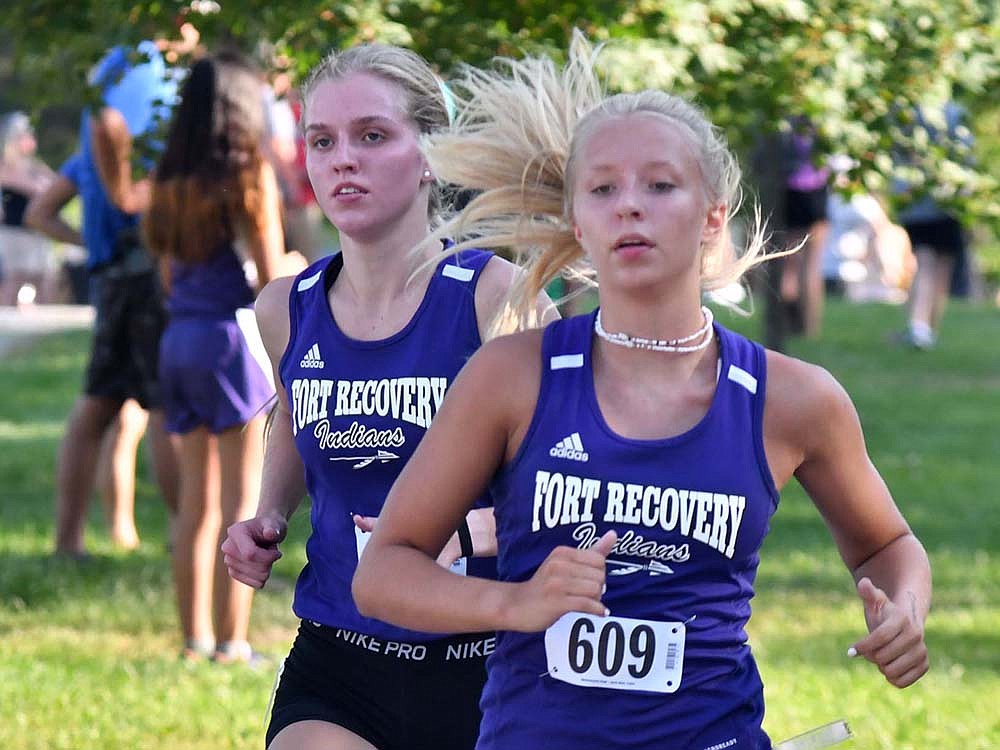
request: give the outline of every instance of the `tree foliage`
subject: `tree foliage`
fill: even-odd
[[[223,43],[237,44],[269,66],[282,65],[301,75],[329,49],[373,39],[409,46],[424,55],[446,76],[460,64],[486,65],[492,57],[541,50],[561,54],[573,27],[583,28],[594,41],[608,42],[602,63],[611,88],[663,87],[694,97],[744,154],[762,134],[775,131],[789,114],[807,114],[817,126],[825,152],[849,154],[857,165],[848,173],[853,185],[884,193],[893,168],[892,149],[910,143],[906,114],[932,92],[951,91],[976,112],[994,102],[1000,77],[1000,14],[996,4],[973,0],[580,0],[353,0],[345,2],[258,0],[16,0],[2,15],[0,37],[13,41],[13,57],[28,104],[83,103],[85,71],[110,45],[153,37],[176,38],[182,21],[193,21],[209,49]],[[999,212],[990,195],[997,185],[987,165],[971,168],[953,153],[930,149],[920,169],[924,186],[980,215]]]

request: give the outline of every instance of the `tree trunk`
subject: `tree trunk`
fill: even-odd
[[[762,134],[758,139],[750,161],[750,177],[757,190],[762,214],[766,219],[770,237],[769,250],[783,248],[787,229],[785,210],[785,157],[780,134]],[[763,342],[766,347],[781,352],[784,348],[789,326],[780,295],[780,282],[785,258],[776,258],[756,268],[750,284],[756,300],[764,300]]]

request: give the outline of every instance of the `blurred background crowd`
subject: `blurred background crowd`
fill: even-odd
[[[853,300],[912,301],[905,341],[917,347],[932,347],[943,295],[994,297],[1000,277],[999,210],[993,195],[1000,142],[1000,107],[996,102],[998,18],[996,8],[973,0],[849,1],[827,9],[815,3],[652,3],[635,9],[626,3],[564,7],[557,16],[545,2],[518,3],[516,9],[485,2],[445,8],[413,0],[401,3],[275,5],[262,12],[251,2],[132,2],[109,9],[96,2],[76,3],[70,12],[47,13],[28,3],[14,4],[0,24],[0,128],[3,231],[0,247],[0,305],[87,302],[86,261],[72,245],[47,241],[26,222],[25,206],[76,148],[79,113],[97,94],[86,82],[90,69],[111,47],[153,40],[175,82],[199,56],[225,48],[241,49],[258,67],[265,126],[261,146],[280,184],[285,245],[311,260],[336,248],[336,235],[323,222],[304,174],[302,139],[297,130],[299,77],[329,48],[374,39],[411,46],[438,67],[444,80],[459,64],[486,65],[492,56],[541,47],[559,50],[572,26],[582,27],[595,39],[613,42],[604,62],[609,87],[627,89],[653,84],[697,99],[753,169],[747,188],[761,199],[778,243],[806,243],[769,284],[781,304],[784,332],[819,335],[824,294],[842,294]],[[165,108],[158,126],[137,142],[134,160],[155,150],[170,117]],[[935,231],[902,231],[935,222]]]

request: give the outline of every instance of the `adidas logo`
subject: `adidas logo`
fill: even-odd
[[[550,449],[549,455],[553,457],[564,458],[576,461],[585,462],[589,461],[589,454],[585,451],[578,431],[560,441]]]
[[[318,343],[314,343],[306,353],[300,363],[300,367],[307,368],[321,369],[325,367],[325,362],[322,360],[318,345]]]

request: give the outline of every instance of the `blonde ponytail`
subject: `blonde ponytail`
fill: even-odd
[[[680,97],[653,90],[605,97],[595,70],[596,51],[580,32],[575,30],[567,64],[560,71],[550,58],[499,59],[491,70],[466,69],[453,87],[457,95],[457,116],[450,130],[440,131],[426,138],[426,155],[437,177],[479,194],[459,214],[439,227],[428,240],[435,243],[445,236],[456,240],[452,252],[471,247],[509,249],[525,271],[513,290],[502,322],[504,327],[532,325],[538,293],[559,275],[586,281],[593,275],[572,230],[573,167],[581,146],[598,125],[609,118],[645,112],[664,116],[682,127],[695,146],[709,205],[727,205],[727,220],[717,242],[702,251],[702,285],[705,290],[720,288],[739,279],[746,271],[766,259],[763,225],[758,210],[747,232],[746,251],[737,254],[730,238],[729,221],[741,204],[740,169],[720,131],[710,123],[699,108]]]

